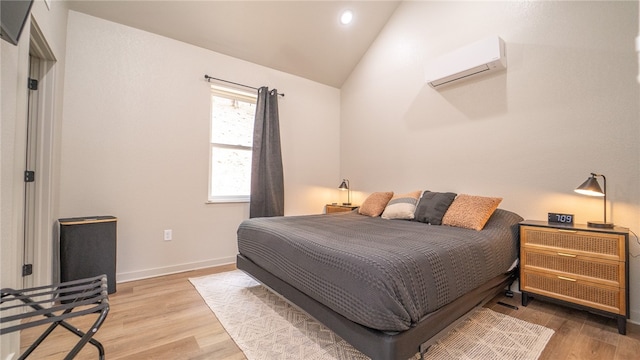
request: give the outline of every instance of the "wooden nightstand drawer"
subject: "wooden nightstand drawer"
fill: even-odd
[[[350,205],[349,205],[348,205],[326,204],[326,212],[327,214],[331,213],[348,212],[349,212],[359,207],[358,206]]]
[[[525,270],[521,276],[521,290],[527,291],[590,307],[617,314],[626,314],[626,307],[624,293],[619,288],[605,286],[574,278],[562,276],[555,276],[551,274]]]
[[[576,230],[552,228],[533,227],[523,226],[521,234],[521,241],[523,246],[529,246],[543,248],[551,248],[561,250],[569,250],[573,253],[624,261],[625,257],[625,236],[617,234],[591,232]]]
[[[522,261],[525,267],[525,271],[529,269],[548,272],[556,275],[573,277],[592,282],[624,289],[625,285],[625,266],[624,262],[595,258],[572,254],[568,252],[562,252],[544,251],[530,248],[525,246],[521,251]]]

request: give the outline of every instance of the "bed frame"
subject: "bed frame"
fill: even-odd
[[[366,327],[353,322],[313,299],[254,263],[239,253],[237,259],[237,267],[292,304],[299,308],[330,329],[357,349],[374,360],[405,360],[414,357],[417,352],[423,357],[429,347],[456,325],[470,315],[472,310],[483,305],[512,284],[517,275],[517,268],[505,274],[498,276],[447,305],[427,315],[413,327],[406,331],[391,333],[384,332]]]

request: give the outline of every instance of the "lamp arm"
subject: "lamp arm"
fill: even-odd
[[[604,223],[607,223],[607,192],[606,177],[603,175],[599,175],[603,177],[604,191]]]
[[[351,189],[349,180],[347,179],[348,195],[348,203],[351,204],[350,193],[351,193]],[[605,182],[605,189],[606,187],[606,180]],[[605,216],[606,218],[606,214],[605,212]]]
[[[606,216],[607,210],[607,190],[606,179],[605,175],[601,174],[591,173],[591,175],[595,177],[596,176],[602,177],[603,179],[604,191],[603,189],[604,195],[604,223],[607,223],[607,214]]]

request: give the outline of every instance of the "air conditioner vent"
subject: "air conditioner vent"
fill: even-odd
[[[506,57],[504,41],[501,38],[494,36],[463,47],[434,59],[427,67],[426,72],[426,80],[430,86],[436,88],[454,82],[472,77],[479,74],[488,73],[499,70],[506,69]]]

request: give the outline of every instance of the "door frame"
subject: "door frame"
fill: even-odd
[[[32,152],[32,169],[24,169],[37,171],[34,184],[33,200],[29,205],[25,202],[24,207],[32,207],[25,210],[25,215],[30,213],[30,218],[22,219],[25,223],[25,234],[26,244],[23,244],[23,257],[33,262],[33,276],[22,277],[24,287],[49,284],[57,281],[57,263],[54,258],[57,235],[54,207],[54,162],[56,150],[55,144],[56,120],[55,92],[57,80],[56,75],[56,58],[43,33],[36,21],[31,17],[29,56],[37,59],[30,71],[30,77],[37,76],[38,84],[37,94],[29,112],[30,120],[34,127],[33,141],[27,141],[30,147],[26,153]]]

